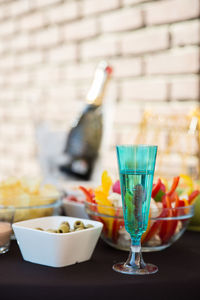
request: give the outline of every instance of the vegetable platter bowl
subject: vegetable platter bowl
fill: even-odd
[[[194,209],[194,205],[186,206],[174,208],[166,208],[159,210],[151,208],[150,212],[150,216],[148,225],[147,230],[143,235],[141,240],[142,246],[142,251],[156,251],[164,249],[171,245],[182,236],[187,227],[190,220],[193,215]],[[111,206],[103,206],[95,203],[85,202],[86,210],[91,220],[97,220],[103,223],[104,226],[102,232],[101,237],[106,243],[115,248],[128,251],[130,250],[130,236],[125,229],[123,216],[123,212],[122,208],[114,208]]]
[[[15,223],[12,226],[21,252],[24,260],[35,263],[52,267],[62,267],[89,260],[91,257],[101,232],[103,226],[101,222],[94,221],[63,216],[49,216],[51,217],[46,217],[23,221]]]
[[[188,191],[183,183],[185,177],[178,176],[173,179],[173,182],[165,183],[160,179],[153,185],[151,203],[150,201],[149,219],[146,232],[143,233],[141,240],[143,251],[157,251],[167,248],[180,238],[186,229],[194,213],[194,204],[195,200],[199,194],[198,190]],[[118,249],[130,251],[130,237],[125,229],[123,215],[120,185],[119,180],[113,182],[111,178],[106,171],[102,175],[102,184],[92,192],[86,189],[85,194],[87,198],[85,205],[86,211],[90,219],[100,221],[104,224],[101,236],[106,243]]]

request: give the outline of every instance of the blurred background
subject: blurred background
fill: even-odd
[[[106,91],[103,108],[104,114],[104,132],[99,158],[93,172],[92,179],[97,178],[104,168],[116,174],[116,156],[114,147],[116,143],[155,143],[159,145],[159,161],[156,171],[166,177],[184,172],[199,176],[199,115],[200,86],[199,74],[200,70],[200,0],[100,0],[0,0],[0,177],[14,175],[51,176],[56,171],[51,169],[51,162],[62,156],[63,147],[72,124],[85,106],[85,99],[93,78],[95,69],[99,61],[105,60],[113,67],[113,74]]]

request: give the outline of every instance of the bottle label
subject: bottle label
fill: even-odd
[[[75,173],[83,175],[87,173],[88,171],[88,165],[86,161],[82,159],[77,160],[73,161],[71,166],[71,170]]]

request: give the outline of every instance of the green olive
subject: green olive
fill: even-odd
[[[82,221],[78,220],[74,223],[74,229],[76,230],[78,228],[84,229],[84,225]]]
[[[73,231],[77,231],[84,230],[84,227],[78,227]]]
[[[65,222],[62,222],[60,226],[62,225],[66,225],[67,226],[69,231],[70,231],[70,225],[67,221],[63,221]]]
[[[75,223],[74,221],[73,229],[70,228],[70,224],[66,221],[62,222],[57,230],[55,229],[49,229],[45,230],[39,227],[34,229],[37,229],[35,230],[45,231],[53,233],[67,233],[77,231],[94,227],[92,224],[90,224],[84,225],[82,221],[78,220]]]
[[[94,227],[92,224],[87,224],[85,227],[85,229],[91,228]]]
[[[57,233],[57,230],[52,229],[48,229],[45,231],[53,233]]]
[[[44,229],[39,227],[34,229],[38,230],[43,231],[44,231]]]
[[[68,225],[66,224],[61,224],[58,229],[58,233],[66,233],[70,232],[70,229]]]

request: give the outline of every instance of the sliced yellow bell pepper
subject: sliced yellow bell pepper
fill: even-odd
[[[102,175],[102,182],[101,186],[97,187],[94,192],[95,194],[95,198],[97,202],[99,205],[112,206],[112,204],[108,199],[109,194],[112,184],[112,180],[110,176],[109,176],[107,171],[104,171]]]
[[[107,171],[104,171],[102,174],[102,188],[104,192],[108,195],[109,195],[109,192],[112,186],[112,180],[110,176],[109,176]]]
[[[194,189],[194,183],[192,179],[189,175],[184,174],[180,174],[180,178],[182,179],[185,184],[186,185],[188,186],[188,190],[187,193],[190,194]]]
[[[112,216],[116,215],[115,214],[115,210],[112,206],[112,204],[109,200],[108,198],[110,190],[112,186],[112,180],[107,171],[104,171],[102,175],[102,185],[96,188],[94,192],[95,194],[95,199],[98,205],[99,205],[98,208],[99,213],[111,216],[111,217],[104,217],[102,218],[106,224],[108,229],[108,236],[111,237],[112,233],[113,220]]]

